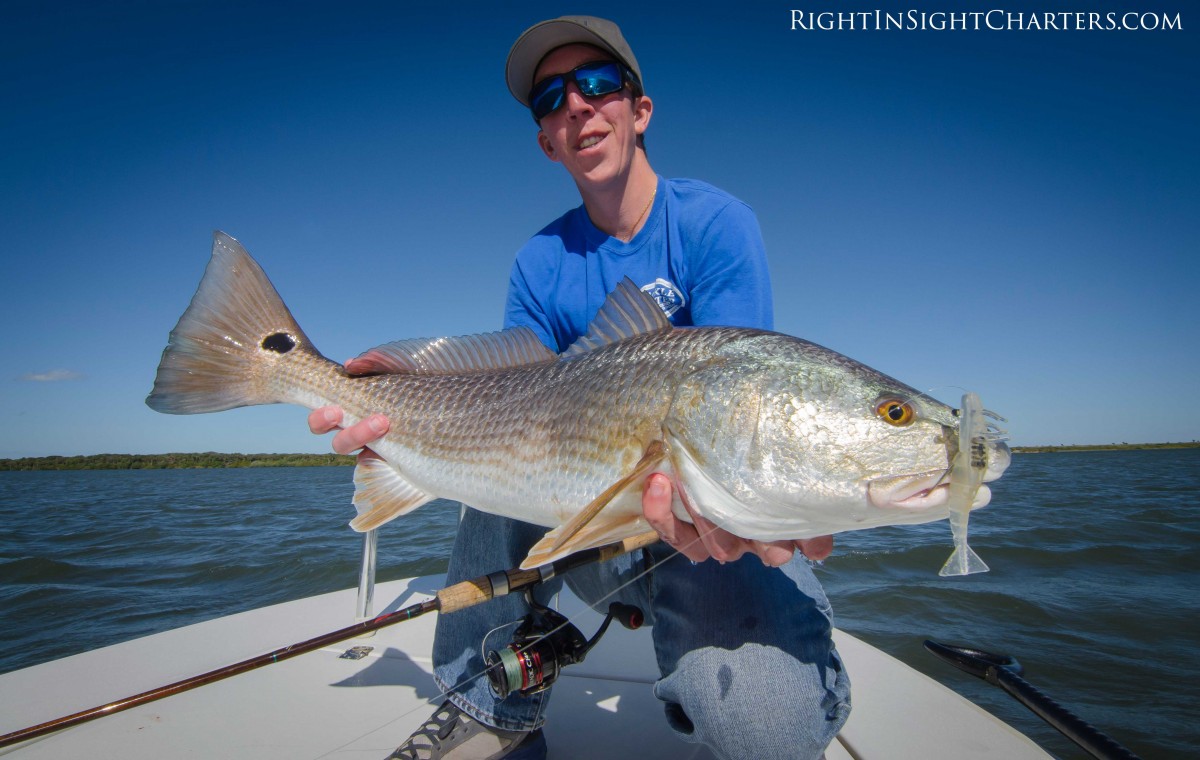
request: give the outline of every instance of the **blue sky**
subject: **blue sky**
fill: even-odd
[[[161,416],[143,405],[166,337],[194,291],[218,228],[240,239],[260,261],[318,348],[337,360],[391,339],[496,330],[512,255],[529,235],[579,200],[566,174],[539,154],[532,120],[504,89],[502,63],[513,40],[528,24],[564,13],[596,13],[618,21],[638,56],[656,109],[648,137],[650,160],[660,175],[704,178],[749,202],[759,216],[771,261],[779,330],[817,341],[953,403],[966,387],[1007,417],[1015,444],[1137,442],[1200,439],[1198,125],[1200,68],[1192,10],[1179,2],[1070,4],[1069,11],[1180,13],[1184,31],[792,30],[789,3],[474,4],[447,10],[394,2],[196,2],[7,3],[0,57],[0,228],[4,249],[0,295],[0,382],[7,408],[0,457],[112,452],[219,451],[328,451],[328,440],[307,434],[301,409],[277,406],[190,417]],[[861,3],[821,0],[808,11],[1058,11],[1063,3]]]

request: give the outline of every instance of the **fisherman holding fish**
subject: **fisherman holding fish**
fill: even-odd
[[[534,113],[539,147],[573,177],[584,203],[541,230],[518,252],[510,280],[505,330],[487,335],[401,340],[371,349],[344,367],[324,357],[309,340],[261,268],[236,239],[217,231],[208,265],[191,302],[171,332],[146,404],[161,413],[199,414],[258,404],[291,403],[314,409],[309,428],[323,433],[346,424],[333,443],[343,453],[370,445],[356,466],[353,528],[365,532],[440,498],[472,505],[460,523],[447,575],[454,583],[508,567],[536,568],[592,547],[663,538],[642,552],[545,576],[532,610],[515,595],[439,618],[433,650],[434,676],[448,698],[393,756],[401,758],[543,757],[547,748],[541,729],[557,654],[543,651],[526,624],[507,634],[515,621],[554,619],[545,604],[563,578],[593,608],[618,601],[646,611],[662,678],[654,685],[672,728],[686,741],[704,743],[719,757],[819,757],[849,714],[849,684],[832,643],[829,603],[796,549],[817,560],[832,551],[831,533],[951,518],[955,549],[940,574],[960,575],[987,570],[967,544],[968,513],[991,500],[987,483],[1001,477],[1011,460],[1002,432],[972,392],[956,410],[859,362],[802,339],[771,332],[770,289],[758,221],[742,202],[702,182],[657,177],[646,160],[644,137],[653,110],[637,62],[615,24],[590,17],[564,17],[530,27],[511,48],[507,68],[508,89]],[[532,648],[504,647],[509,635]]]
[[[563,352],[585,333],[605,298],[627,277],[656,300],[673,324],[772,328],[772,300],[765,253],[757,218],[744,203],[701,181],[659,178],[648,163],[644,139],[653,111],[636,58],[615,23],[579,15],[545,21],[526,30],[511,48],[505,71],[509,89],[534,115],[539,146],[548,159],[565,166],[584,202],[540,231],[518,252],[509,283],[504,327],[527,326],[554,352]],[[704,743],[719,757],[819,758],[850,714],[849,683],[831,639],[831,608],[803,555],[822,560],[833,549],[830,537],[796,541],[749,541],[730,534],[693,512],[691,524],[673,516],[671,480],[658,472],[645,479],[641,510],[664,540],[646,550],[571,571],[566,579],[579,596],[603,609],[615,599],[643,608],[652,630],[662,677],[654,687],[670,725],[685,741]],[[490,689],[479,644],[494,630],[526,614],[525,601],[514,595],[439,618],[433,654],[436,680],[448,699],[391,757],[454,760],[543,758],[548,750],[541,729],[551,692],[499,699]],[[546,531],[541,527],[468,508],[457,532],[447,580],[452,583],[518,564]],[[388,432],[388,418],[375,414],[335,435],[333,449],[345,454],[368,445]],[[314,433],[331,432],[343,421],[340,407],[320,407],[309,416]]]

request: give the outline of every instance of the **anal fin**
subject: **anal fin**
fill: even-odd
[[[381,458],[360,458],[354,474],[355,491],[353,501],[359,515],[349,524],[353,529],[360,532],[369,531],[399,516],[412,511],[435,498],[412,485],[391,465]]]

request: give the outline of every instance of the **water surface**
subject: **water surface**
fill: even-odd
[[[1200,740],[1195,718],[1200,706],[1200,652],[1195,645],[1200,613],[1195,591],[1200,567],[1200,450],[1178,450],[1017,455],[1007,475],[995,485],[992,505],[971,516],[971,543],[993,570],[965,578],[941,578],[936,573],[951,550],[949,524],[884,528],[838,536],[834,555],[817,571],[833,601],[837,624],[973,699],[1031,736],[1060,758],[1086,757],[999,690],[955,670],[923,652],[926,637],[1011,654],[1023,662],[1028,680],[1145,758],[1191,757]],[[0,672],[247,609],[356,585],[363,539],[345,526],[352,516],[350,467],[261,469],[35,472],[0,472]],[[384,580],[444,571],[458,507],[434,502],[380,530],[378,577]]]

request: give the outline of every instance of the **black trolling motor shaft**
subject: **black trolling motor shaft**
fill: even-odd
[[[580,566],[609,559],[649,545],[660,539],[657,533],[649,532],[619,542],[581,551],[544,566],[528,570],[514,568],[454,584],[438,591],[434,598],[233,664],[105,704],[2,735],[0,741],[1,748],[100,718],[304,654],[347,639],[415,618],[430,612],[452,613],[528,587]]]
[[[931,653],[961,670],[999,687],[1073,742],[1093,756],[1102,760],[1139,760],[1136,755],[1061,705],[1023,678],[1021,665],[1011,656],[994,654],[973,648],[948,645],[926,640],[923,645]]]

